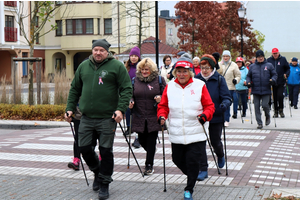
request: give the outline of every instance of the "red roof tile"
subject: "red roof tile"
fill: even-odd
[[[142,41],[141,48],[141,54],[155,54],[156,52],[156,38],[151,36],[150,37]],[[175,48],[163,43],[159,40],[159,54],[175,54],[178,50]],[[131,49],[131,48],[127,50],[119,54],[129,54]]]

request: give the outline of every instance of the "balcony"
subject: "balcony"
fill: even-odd
[[[5,41],[8,42],[16,42],[17,40],[17,28],[9,27],[4,27],[5,37]]]
[[[6,6],[13,7],[17,7],[17,1],[4,1],[4,5]]]

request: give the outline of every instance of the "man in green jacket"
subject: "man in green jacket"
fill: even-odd
[[[129,101],[132,95],[132,88],[131,81],[126,69],[122,63],[114,58],[112,54],[109,50],[110,44],[104,38],[93,42],[92,49],[92,55],[86,60],[81,63],[76,71],[75,76],[71,84],[66,110],[65,119],[71,123],[71,117],[75,110],[80,96],[80,101],[79,108],[82,113],[82,116],[79,128],[78,141],[81,154],[89,168],[95,175],[93,186],[94,191],[99,191],[99,199],[107,199],[109,196],[109,183],[113,181],[111,177],[113,173],[114,160],[113,159],[113,145],[116,126],[123,118],[123,114],[129,105]],[[97,155],[94,150],[92,142],[93,138],[93,131],[97,132],[99,143],[99,150],[102,159],[100,163]]]

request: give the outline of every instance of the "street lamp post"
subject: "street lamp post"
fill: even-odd
[[[241,5],[241,6],[238,10],[238,15],[240,20],[241,26],[241,57],[243,57],[243,21],[245,17],[246,13],[246,9]]]

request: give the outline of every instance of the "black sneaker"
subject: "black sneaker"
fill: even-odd
[[[262,124],[258,124],[257,130],[258,129],[262,129],[263,127],[263,125]]]
[[[145,168],[144,175],[152,175],[154,172],[153,166],[149,165],[148,164]]]
[[[127,135],[129,135],[129,131],[127,129],[124,134]]]
[[[270,116],[268,117],[266,117],[266,121],[265,122],[266,126],[270,124]]]
[[[133,141],[132,146],[136,148],[140,148],[141,145],[140,144],[138,138],[136,138],[134,142]]]
[[[100,181],[98,177],[98,172],[96,176],[96,172],[94,175],[93,190],[94,191],[98,191],[100,187]]]
[[[294,109],[298,109],[297,104],[296,106],[295,104]]]
[[[278,118],[278,111],[275,111],[273,118]]]
[[[109,184],[101,184],[100,186],[99,195],[98,193],[99,200],[104,200],[109,198]]]
[[[242,117],[246,117],[246,112],[242,114]]]
[[[237,113],[234,113],[232,116],[232,118],[236,119],[237,117]]]

